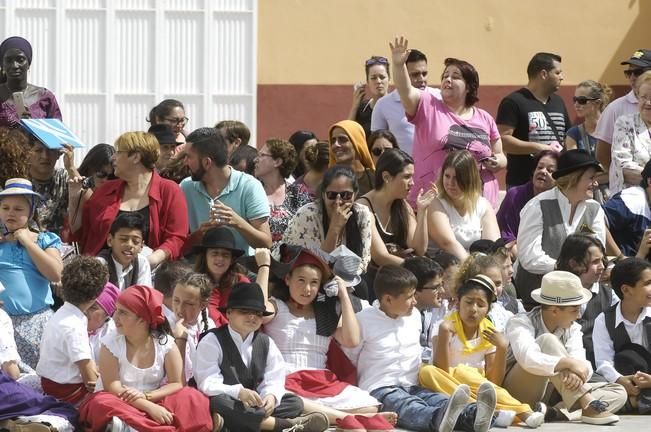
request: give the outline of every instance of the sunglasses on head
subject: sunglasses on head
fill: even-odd
[[[365,66],[370,66],[379,64],[384,65],[388,65],[389,63],[388,59],[384,57],[378,56],[374,56],[365,61]]]
[[[629,78],[632,76],[636,78],[642,75],[642,74],[651,69],[646,69],[643,68],[639,69],[633,69],[625,70],[624,73],[627,78]]]
[[[573,102],[580,104],[578,105],[583,105],[587,104],[588,101],[595,101],[600,99],[598,98],[594,98],[582,96],[576,97],[575,95],[573,98]]]
[[[348,201],[352,199],[354,192],[350,191],[343,191],[339,192],[333,191],[326,191],[325,194],[328,200],[336,200],[338,196],[339,197],[344,201]]]

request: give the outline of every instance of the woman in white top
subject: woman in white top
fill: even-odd
[[[481,196],[482,190],[481,181],[474,157],[466,149],[449,153],[443,164],[437,184],[439,192],[438,198],[434,199],[430,206],[428,218],[428,228],[430,240],[441,249],[453,254],[463,260],[468,256],[468,249],[473,242],[480,239],[496,240],[499,236],[499,229],[493,209],[489,202]]]

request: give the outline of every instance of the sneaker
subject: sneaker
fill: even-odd
[[[543,413],[537,412],[533,412],[533,413],[529,415],[525,421],[525,424],[530,428],[537,428],[541,426],[544,422],[545,420],[545,416]]]
[[[477,406],[474,423],[474,432],[486,432],[490,429],[493,418],[493,415],[495,411],[497,395],[494,387],[492,383],[485,381],[479,387],[477,394],[477,400],[476,404]]]
[[[303,416],[292,419],[288,419],[292,424],[292,426],[283,430],[283,432],[323,432],[327,430],[329,426],[329,422],[327,417],[325,414],[318,412],[314,412]]]
[[[495,422],[494,427],[507,428],[512,425],[513,422],[516,415],[515,411],[509,410],[497,410],[495,417]]]
[[[582,411],[581,422],[594,425],[608,425],[619,421],[619,417],[616,415],[608,411],[608,403],[598,400],[594,400]],[[593,412],[589,415],[586,414],[587,409]]]
[[[438,432],[452,432],[454,429],[459,416],[468,403],[470,396],[469,386],[461,383],[455,390],[449,398],[448,402],[438,428]]]
[[[224,422],[223,418],[220,414],[216,413],[213,413],[212,416],[213,423],[213,427],[212,432],[221,432],[222,428],[223,428]]]
[[[538,412],[543,414],[545,423],[558,422],[565,422],[570,421],[565,414],[559,409],[555,407],[549,406],[542,402],[537,402],[534,406],[533,411]]]

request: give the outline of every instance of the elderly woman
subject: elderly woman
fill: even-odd
[[[281,241],[284,233],[287,229],[289,222],[299,208],[311,201],[307,188],[303,185],[294,183],[290,185],[287,181],[297,163],[297,154],[292,144],[287,141],[279,139],[269,139],[261,148],[255,161],[255,175],[263,184],[270,206],[270,216],[269,221],[273,244],[272,248],[278,245]]]
[[[374,106],[376,102],[388,92],[390,74],[389,73],[389,61],[385,57],[379,56],[371,56],[365,63],[365,68],[366,84],[359,82],[354,85],[352,104],[348,119],[358,122],[363,128],[367,137],[371,132],[371,119]],[[368,91],[370,98],[365,98]]]
[[[400,37],[391,44],[394,81],[408,119],[415,127],[413,154],[415,162],[415,185],[409,197],[412,202],[418,190],[427,188],[439,175],[443,161],[449,151],[463,149],[470,151],[478,166],[483,187],[482,194],[495,209],[498,202],[499,183],[494,173],[506,167],[506,158],[502,151],[502,145],[495,121],[492,116],[474,105],[478,100],[479,76],[474,67],[466,61],[450,58],[445,59],[445,68],[441,77],[441,101],[427,92],[419,90],[411,85],[405,63],[409,54],[407,39]]]
[[[649,131],[651,124],[651,71],[647,71],[637,78],[635,85],[638,102],[639,112],[620,116],[615,122],[611,153],[612,153],[611,163],[610,190],[611,196],[629,186],[639,185],[641,179],[641,173],[644,166],[651,158],[651,135]]]
[[[439,196],[432,201],[429,211],[428,220],[429,237],[436,246],[456,256],[462,260],[466,258],[471,244],[477,240],[484,239],[495,241],[499,238],[499,230],[494,212],[488,200],[481,196],[481,181],[474,157],[467,150],[460,150],[449,153],[443,163],[437,184]]]
[[[32,62],[32,48],[29,42],[23,38],[14,36],[4,40],[0,46],[0,126],[16,127],[22,118],[52,118],[61,119],[61,114],[55,95],[45,88],[36,86],[27,82],[27,74]]]
[[[599,204],[593,200],[593,190],[596,185],[596,177],[603,169],[597,160],[592,157],[587,150],[576,149],[565,152],[559,157],[556,171],[552,174],[556,182],[556,187],[535,196],[522,209],[517,241],[519,248],[515,280],[518,297],[522,299],[525,308],[529,309],[534,306],[530,293],[539,286],[543,275],[555,269],[556,261],[560,253],[561,245],[571,233],[595,235],[602,244],[606,244],[606,229],[604,212]]]
[[[373,187],[375,175],[375,167],[367,146],[365,134],[363,129],[357,122],[350,120],[344,120],[332,125],[329,131],[330,149],[330,167],[337,165],[343,165],[352,169],[356,176],[359,187],[359,194],[362,195],[370,191]]]
[[[121,213],[136,212],[142,214],[146,222],[143,242],[154,251],[148,258],[152,268],[166,260],[175,260],[180,256],[182,247],[189,231],[186,199],[177,184],[169,180],[161,178],[154,168],[159,156],[159,146],[154,135],[142,132],[128,132],[121,135],[115,143],[116,152],[113,156],[114,172],[118,179],[109,181],[96,190],[82,209],[82,224],[75,234],[79,242],[80,250],[83,254],[97,255],[105,245],[111,224]]]

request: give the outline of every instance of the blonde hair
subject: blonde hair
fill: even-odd
[[[645,72],[637,78],[635,85],[635,89],[637,93],[642,84],[651,84],[651,70]]]
[[[580,180],[581,176],[586,172],[588,168],[579,169],[568,174],[560,177],[556,179],[556,185],[560,191],[564,193],[573,188],[577,185]]]
[[[610,101],[612,94],[612,90],[608,85],[592,80],[585,80],[578,84],[577,87],[583,87],[589,89],[589,98],[595,98],[599,99],[599,107],[600,113]]]
[[[463,210],[473,212],[482,191],[482,183],[476,161],[470,152],[466,150],[451,151],[446,158],[441,169],[437,183],[440,198],[444,198],[451,204],[452,200],[447,193],[443,185],[443,180],[446,169],[450,168],[454,169],[457,183],[463,194],[462,202]]]
[[[125,151],[130,153],[136,153],[140,155],[142,165],[148,169],[153,170],[160,154],[160,147],[159,143],[154,135],[149,133],[138,131],[124,133],[118,137],[115,143],[115,147],[117,151]]]
[[[479,251],[468,256],[460,265],[454,277],[450,293],[451,297],[456,297],[461,286],[470,279],[490,268],[500,268],[500,266],[495,258],[491,255],[487,255]]]

